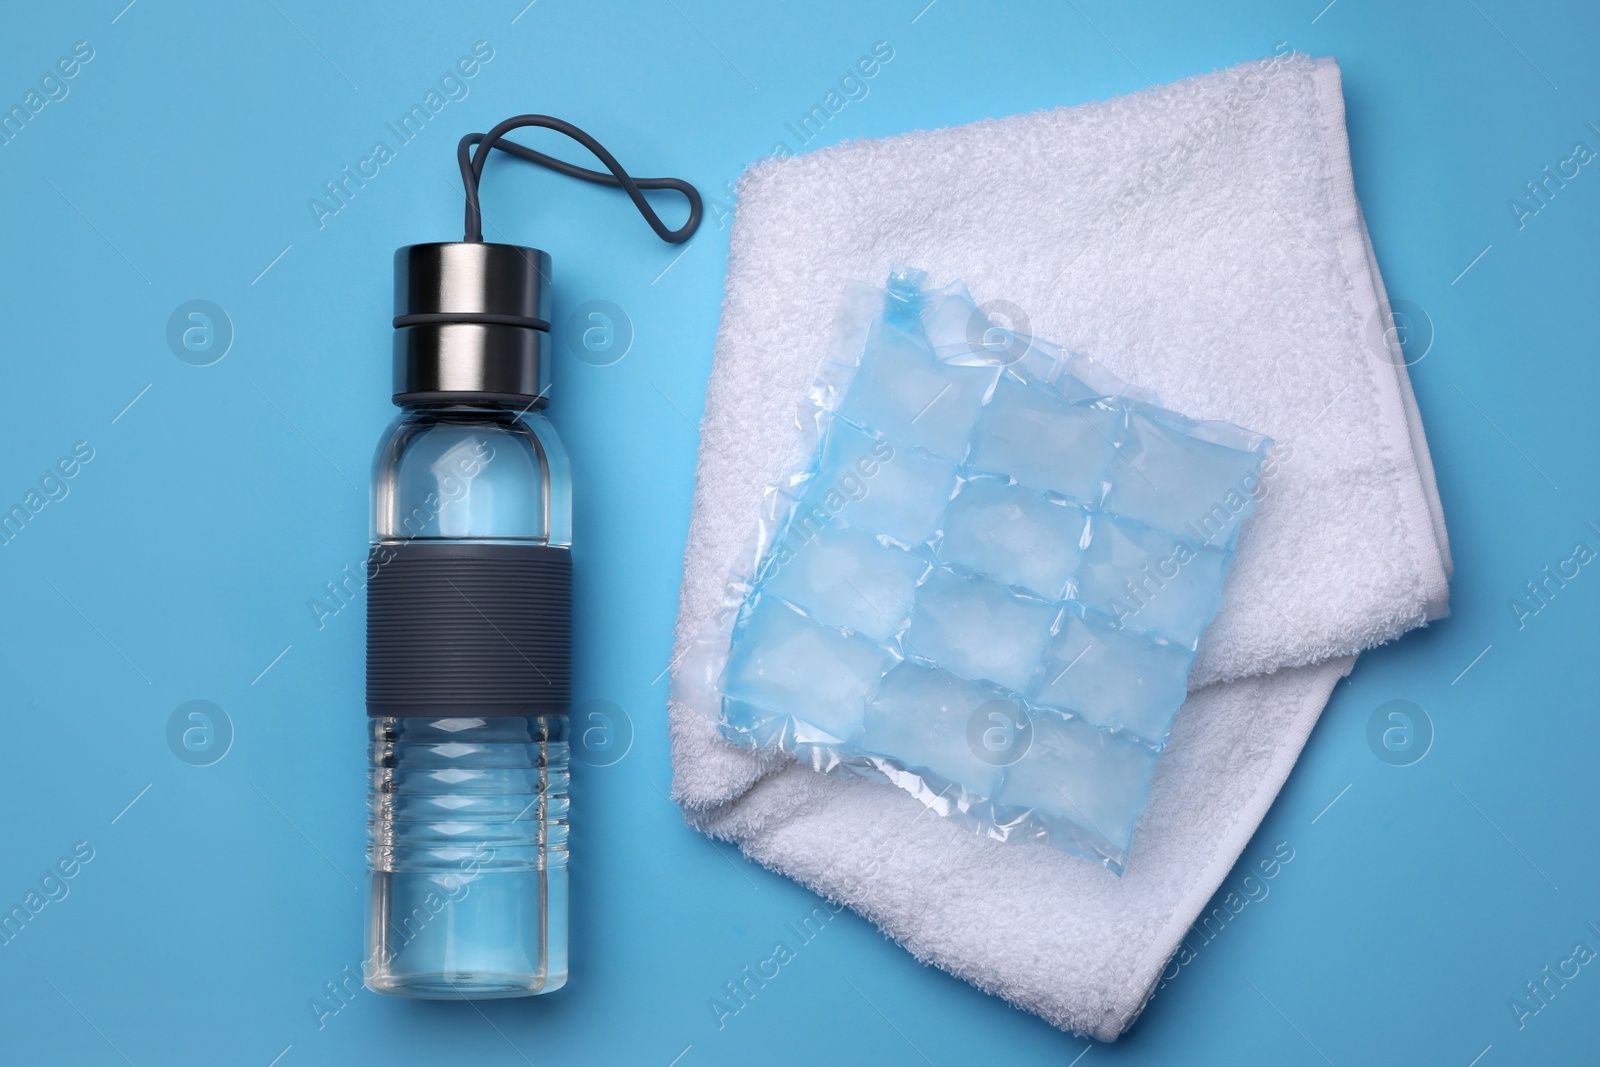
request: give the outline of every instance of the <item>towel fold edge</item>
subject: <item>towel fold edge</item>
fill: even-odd
[[[1257,831],[1300,756],[1338,681],[1350,674],[1358,657],[1353,655],[1325,660],[1310,667],[1285,670],[1317,671],[1250,800],[1239,808],[1204,869],[1195,878],[1188,892],[1176,902],[1165,925],[1139,960],[1121,994],[1106,1012],[1106,1020],[1119,1019],[1118,1027],[1107,1036],[1095,1035],[1099,1040],[1111,1041],[1131,1027],[1148,1003],[1166,965],[1204,907],[1216,893]]]
[[[1321,133],[1326,151],[1329,187],[1344,271],[1362,323],[1384,322],[1384,356],[1368,351],[1367,356],[1389,367],[1374,374],[1385,442],[1400,475],[1394,479],[1401,497],[1401,517],[1422,587],[1425,622],[1449,615],[1448,584],[1453,568],[1435,475],[1404,357],[1396,338],[1392,311],[1355,190],[1346,125],[1341,71],[1334,57],[1316,58],[1313,70]]]

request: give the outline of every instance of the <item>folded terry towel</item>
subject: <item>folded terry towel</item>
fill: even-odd
[[[842,146],[754,166],[740,186],[722,320],[706,407],[677,633],[679,656],[720,600],[729,566],[750,532],[762,491],[794,457],[794,409],[826,350],[834,302],[848,282],[881,279],[898,263],[925,267],[936,283],[962,278],[980,302],[1004,300],[1027,319],[1027,331],[1087,354],[1189,416],[1247,425],[1278,441],[1259,508],[1242,536],[1220,614],[1206,635],[1124,877],[1041,846],[1001,845],[960,831],[894,787],[827,776],[721,742],[709,709],[676,684],[671,708],[675,794],[693,826],[737,843],[753,858],[864,914],[919,957],[1070,1030],[1113,1039],[1137,1016],[1181,938],[1238,857],[1296,759],[1331,690],[1359,652],[1446,613],[1449,554],[1427,448],[1351,179],[1338,68],[1332,60],[1282,55],[1102,103]],[[981,906],[997,898],[1037,902],[1026,914]]]

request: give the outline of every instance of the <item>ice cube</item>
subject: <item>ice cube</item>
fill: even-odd
[[[917,582],[929,564],[903,550],[882,544],[868,531],[827,525],[810,538],[792,538],[780,545],[763,577],[765,594],[775,595],[806,612],[814,621],[826,625],[852,628],[875,642],[888,642],[909,616]]]
[[[1131,399],[1150,404],[1158,403],[1157,394],[1152,390],[1124,382],[1108,369],[1091,358],[1078,353],[1066,354],[1054,383],[1059,392],[1070,401],[1092,399],[1097,397]]]
[[[1085,607],[1108,616],[1115,626],[1156,634],[1191,651],[1218,608],[1229,554],[1216,547],[1197,546],[1186,538],[1100,513],[1090,518],[1090,538],[1078,575],[1078,599]]]
[[[839,419],[830,419],[826,428],[823,452],[817,472],[804,491],[801,518],[810,521],[834,518],[852,527],[886,535],[906,545],[919,545],[933,536],[955,487],[956,466],[895,441],[873,438]]]
[[[908,770],[928,778],[931,791],[938,793],[951,783],[985,798],[994,796],[1006,758],[986,742],[985,733],[994,729],[994,722],[1015,723],[1021,716],[1021,707],[996,688],[909,663],[902,663],[889,672],[866,708],[860,748],[871,754],[889,757]]]
[[[1092,401],[1069,403],[1049,385],[1024,385],[1006,376],[999,381],[978,422],[967,464],[978,471],[1007,474],[1024,485],[1065,496],[1090,507],[1098,503],[1116,453],[1115,444],[1124,415],[1116,405]]]
[[[1007,585],[1021,586],[1051,600],[1064,595],[1081,558],[1087,515],[1078,505],[1055,502],[1034,491],[996,478],[982,477],[963,482],[947,512],[937,552],[943,561],[962,565]]]
[[[719,687],[729,702],[751,706],[731,709],[740,717],[734,726],[761,731],[761,714],[770,719],[790,719],[796,741],[827,743],[847,740],[858,730],[866,700],[894,660],[891,652],[834,628],[812,622],[775,597],[759,596],[735,629],[729,659]]]
[[[920,314],[925,336],[930,347],[938,354],[970,349],[975,325],[979,332],[988,325],[987,320],[982,319],[970,294],[962,284],[958,283],[946,289],[928,294]],[[981,321],[975,324],[975,316]]]
[[[1005,300],[989,301],[979,308],[963,285],[957,284],[930,295],[920,315],[927,341],[936,358],[951,365],[1010,369],[1020,377],[1048,382],[1053,375],[1061,357],[1059,346],[1028,335],[1029,323],[1024,310]]]
[[[1158,752],[1125,734],[1113,732],[1039,708],[1031,717],[1032,738],[1025,756],[1005,769],[1004,778],[994,799],[996,804],[1033,811],[1036,818],[1047,824],[1054,819],[1065,819],[1087,831],[1087,835],[1119,871],[1130,847],[1136,822],[1145,805]]]
[[[938,665],[963,678],[987,680],[1019,692],[1025,691],[1052,635],[1052,625],[1059,610],[1056,604],[1022,596],[989,579],[958,575],[942,568],[933,571],[917,591],[911,624],[904,641],[908,655]]]
[[[1164,743],[1173,718],[1186,697],[1188,672],[1195,654],[1189,650],[1155,640],[1143,634],[1116,629],[1094,616],[1086,620],[1069,611],[1063,613],[1059,632],[1050,647],[1036,702],[1070,710],[1092,724],[1131,730],[1157,746]]]
[[[900,443],[922,448],[956,463],[964,459],[972,429],[978,419],[985,394],[997,376],[997,368],[986,366],[957,366],[939,361],[924,341],[881,322],[875,324],[856,376],[838,409],[838,415]]]
[[[1154,527],[1182,533],[1198,542],[1231,549],[1240,525],[1252,509],[1263,452],[1243,450],[1208,441],[1185,430],[1187,421],[1167,414],[1134,409],[1130,414],[1127,428],[1120,445],[1120,453],[1127,462],[1113,468],[1114,481],[1105,506],[1116,513]]]

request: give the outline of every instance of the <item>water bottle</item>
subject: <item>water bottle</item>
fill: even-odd
[[[569,705],[571,697],[571,479],[565,450],[543,412],[550,388],[550,257],[535,248],[483,242],[478,183],[493,150],[563,175],[625,192],[657,236],[673,245],[690,239],[702,219],[702,198],[692,184],[677,178],[633,178],[593,136],[560,118],[528,113],[464,136],[456,146],[466,205],[463,241],[405,246],[395,253],[394,403],[402,409],[381,443],[374,463],[368,581],[367,687],[370,775],[365,984],[379,993],[430,999],[480,999],[535,995],[559,989],[567,982]],[[590,170],[505,139],[524,128],[553,130],[585,146],[607,169]],[[683,226],[669,229],[643,195],[647,189],[681,193],[690,208]]]
[[[409,997],[478,999],[534,995],[558,989],[567,981],[568,712],[570,700],[571,492],[568,462],[560,440],[542,413],[549,391],[549,257],[537,249],[475,241],[404,246],[395,255],[394,403],[402,409],[379,446],[373,470],[371,548],[368,563],[368,708],[370,737],[369,892],[365,981],[373,991]]]

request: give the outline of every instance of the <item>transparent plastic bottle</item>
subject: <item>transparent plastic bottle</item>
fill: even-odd
[[[425,713],[370,716],[369,883],[366,984],[377,992],[413,997],[477,999],[532,995],[559,989],[567,979],[567,910],[568,722],[565,714],[483,714],[482,693],[472,707],[451,708],[447,697]],[[498,546],[542,546],[532,551],[568,550],[571,539],[570,472],[562,445],[545,417],[477,399],[468,404],[433,401],[406,404],[377,451],[372,482],[372,553],[369,576],[408,552],[449,552],[456,545],[477,553]],[[475,595],[461,576],[441,586],[410,587],[404,607],[424,624],[440,597]],[[457,666],[493,652],[458,646],[446,651]],[[369,578],[369,594],[381,584]]]

